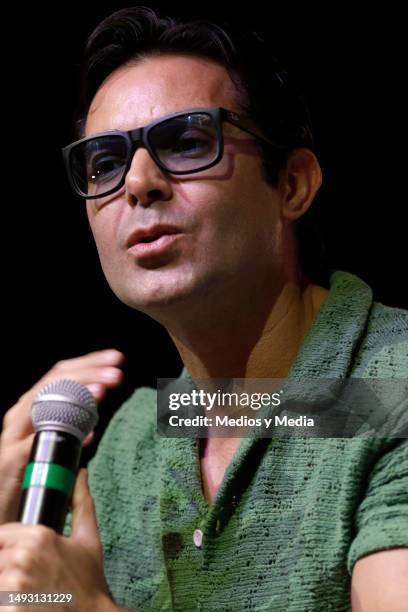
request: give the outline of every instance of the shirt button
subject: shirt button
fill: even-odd
[[[200,548],[202,546],[203,532],[200,530],[202,529],[195,529],[193,535],[193,541],[196,547]]]

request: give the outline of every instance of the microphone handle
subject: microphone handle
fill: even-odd
[[[81,441],[71,434],[65,432],[44,430],[36,433],[29,461],[24,474],[20,503],[17,520],[22,523],[34,525],[39,524],[47,526],[62,534],[79,464],[81,452]]]

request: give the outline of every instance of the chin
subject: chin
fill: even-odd
[[[210,275],[191,270],[183,269],[174,274],[174,270],[169,274],[153,276],[150,271],[149,278],[136,278],[136,276],[119,286],[110,284],[111,288],[117,297],[130,308],[150,314],[152,312],[159,313],[160,309],[172,306],[185,305],[190,302],[192,307],[194,301],[208,295],[212,284],[209,279]]]
[[[118,298],[124,303],[131,308],[137,310],[150,314],[151,310],[156,312],[160,308],[183,303],[190,297],[192,293],[191,288],[183,287],[176,288],[174,285],[170,287],[161,287],[154,290],[147,290],[142,293],[135,294],[135,292],[125,292],[121,294],[115,292]]]

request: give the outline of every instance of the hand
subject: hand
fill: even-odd
[[[111,612],[122,609],[111,600],[103,571],[103,553],[98,531],[94,505],[87,485],[87,470],[80,469],[73,494],[72,513],[72,530],[70,538],[63,537],[48,527],[36,525],[24,525],[20,523],[8,523],[0,526],[0,590],[17,591],[28,593],[71,593],[73,597],[73,605],[52,605],[52,610],[76,612]],[[49,612],[51,605],[36,605],[34,609],[38,612]],[[15,612],[21,608],[10,607]]]
[[[108,389],[116,387],[122,382],[123,374],[120,368],[124,359],[123,354],[117,351],[98,351],[76,358],[60,361],[53,366],[31,389],[21,396],[15,405],[6,412],[3,421],[3,429],[0,439],[0,524],[16,520],[21,491],[21,486],[26,465],[28,461],[35,433],[33,427],[31,417],[31,409],[32,403],[38,393],[44,386],[52,381],[65,378],[74,380],[87,386],[94,396],[98,403],[103,399]],[[83,446],[90,444],[93,437],[93,432],[83,441]],[[105,378],[105,372],[111,373],[112,378]]]

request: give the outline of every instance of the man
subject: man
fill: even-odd
[[[253,39],[231,40],[220,28],[208,24],[178,25],[142,8],[121,10],[100,24],[89,40],[84,72],[84,87],[77,141],[64,150],[68,174],[76,193],[86,199],[87,213],[105,275],[115,295],[131,307],[149,315],[165,326],[177,346],[185,367],[181,376],[190,381],[212,378],[406,378],[408,371],[408,313],[373,303],[371,288],[353,275],[335,271],[325,287],[313,279],[321,270],[305,267],[298,227],[321,185],[321,171],[313,151],[308,115],[296,90],[272,61],[262,62],[263,42]],[[399,612],[406,609],[408,552],[407,489],[408,446],[404,439],[356,439],[162,438],[156,433],[156,393],[143,387],[116,413],[90,465],[90,488],[96,510],[96,519],[82,472],[74,495],[72,536],[64,539],[41,527],[22,526],[10,521],[19,478],[3,497],[3,525],[0,529],[2,589],[73,591],[79,609],[115,610],[121,605],[133,610],[287,610],[291,612],[341,610],[357,611]],[[100,353],[61,363],[42,382],[63,374],[89,385],[98,399],[120,380],[121,355]],[[20,466],[29,447],[28,402],[31,392],[9,411],[2,439],[2,474],[11,464],[11,449],[18,443]],[[113,376],[103,379],[104,364]]]

